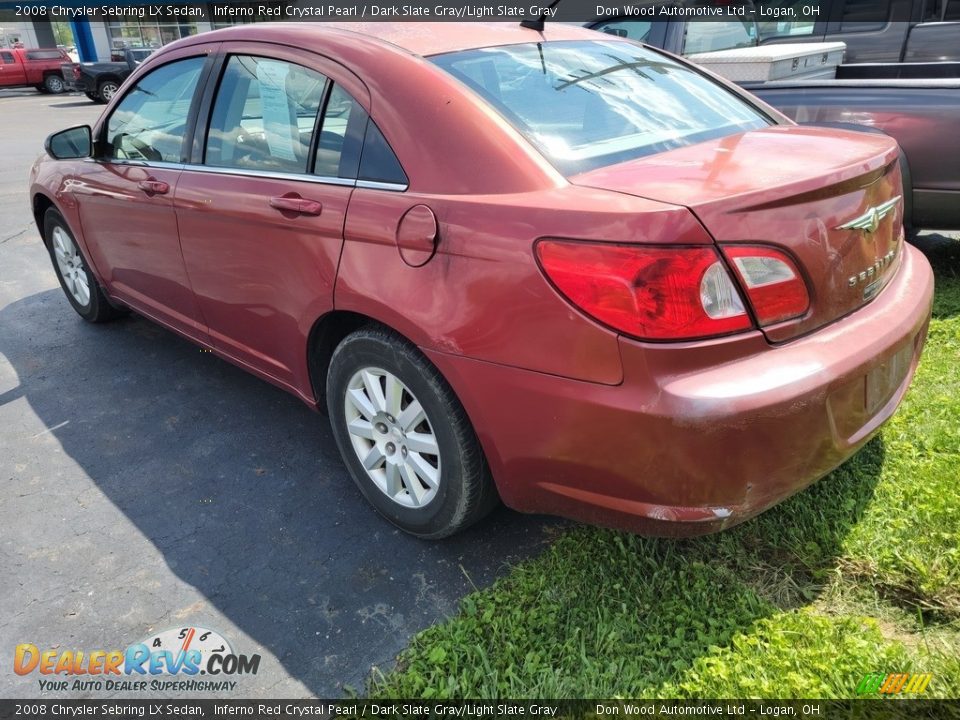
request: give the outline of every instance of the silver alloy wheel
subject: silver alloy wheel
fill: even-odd
[[[64,88],[64,81],[59,77],[55,75],[50,75],[45,80],[45,84],[47,88],[51,93],[56,94],[63,92]]]
[[[52,232],[52,244],[57,265],[69,293],[80,306],[85,307],[89,304],[91,299],[88,276],[76,246],[68,233],[61,226],[55,226]]]
[[[375,485],[394,502],[409,508],[423,507],[435,498],[441,478],[441,463],[438,440],[431,423],[417,398],[394,374],[380,368],[366,367],[356,372],[351,378],[344,398],[345,418],[350,440],[360,462]]]
[[[106,102],[110,101],[116,93],[119,87],[116,83],[110,82],[106,82],[101,86],[100,91],[101,98]]]

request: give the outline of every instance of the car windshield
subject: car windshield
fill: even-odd
[[[565,41],[492,47],[433,56],[431,61],[467,85],[498,110],[564,174],[569,175],[719,137],[768,126],[773,122],[739,96],[694,70],[663,55],[626,41]]]

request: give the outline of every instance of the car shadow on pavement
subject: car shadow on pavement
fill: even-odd
[[[341,696],[346,685],[361,690],[372,665],[389,664],[413,633],[455,612],[460,597],[491,582],[513,563],[541,551],[562,522],[500,509],[478,526],[457,537],[431,544],[405,535],[375,515],[345,472],[325,418],[291,397],[136,315],[101,327],[82,323],[57,289],[29,296],[0,309],[0,351],[16,372],[19,385],[0,394],[0,406],[26,399],[25,424],[34,412],[44,429],[34,437],[9,438],[13,471],[38,494],[21,494],[15,521],[3,535],[13,551],[13,586],[27,586],[38,577],[81,595],[104,598],[102,607],[82,610],[78,620],[100,629],[99,645],[134,642],[150,632],[191,624],[215,623],[220,613],[262,648],[239,647],[239,652],[270,652],[283,665],[269,678],[258,677],[260,692],[290,693],[289,675],[319,697]],[[59,614],[33,603],[28,628],[55,621]],[[149,541],[181,583],[174,583],[136,532]],[[122,627],[137,637],[115,637]],[[101,499],[100,492],[132,525]],[[22,544],[41,546],[32,555]]]

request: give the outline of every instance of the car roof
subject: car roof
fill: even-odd
[[[241,40],[257,41],[299,46],[309,50],[318,49],[325,41],[338,40],[356,45],[388,44],[401,48],[414,55],[427,56],[493,46],[543,41],[596,39],[596,32],[568,24],[546,22],[544,32],[521,27],[519,22],[337,22],[333,23],[315,22],[286,23],[278,22],[239,25],[192,37],[190,43]],[[181,41],[173,45],[187,44]]]

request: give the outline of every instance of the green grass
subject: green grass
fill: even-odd
[[[457,616],[418,635],[388,673],[373,672],[368,692],[375,697],[470,698],[851,697],[865,672],[934,672],[927,696],[960,698],[960,329],[960,242],[927,242],[923,247],[937,270],[937,292],[927,348],[913,386],[899,412],[859,454],[815,486],[752,521],[718,535],[683,541],[659,540],[579,526],[563,534],[542,556],[517,566],[493,586],[464,598]]]

